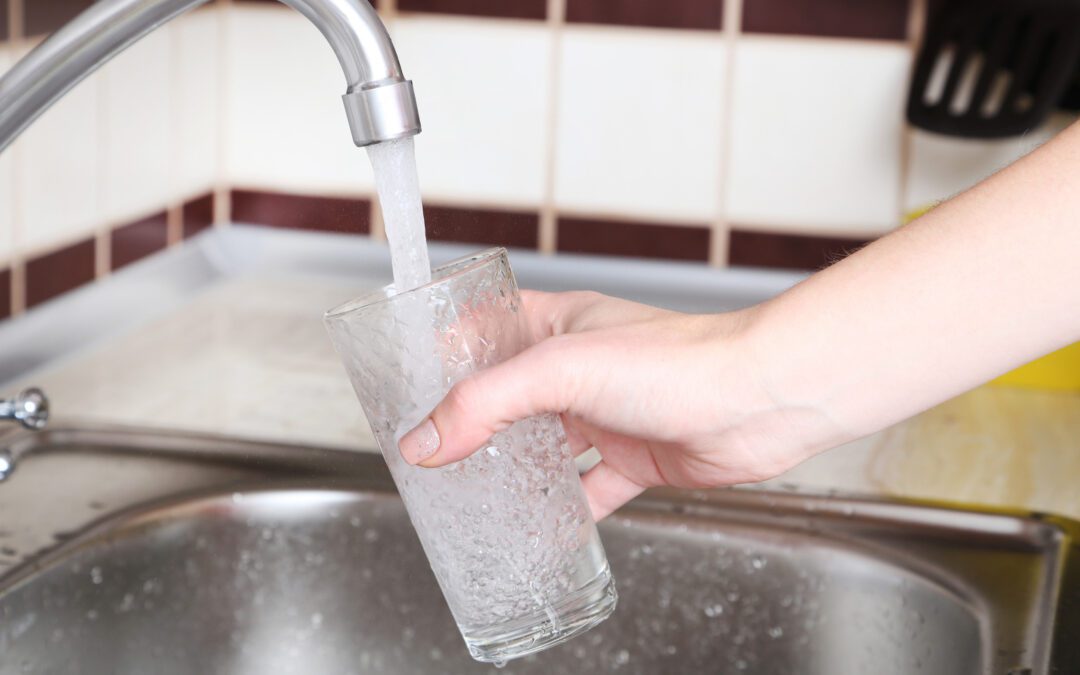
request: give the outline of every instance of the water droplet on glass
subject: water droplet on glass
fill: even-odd
[[[496,446],[493,445],[486,448],[486,453],[492,457],[496,457],[500,456],[500,452]]]

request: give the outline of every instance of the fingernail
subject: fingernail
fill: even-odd
[[[419,425],[403,436],[399,442],[399,450],[407,463],[414,465],[419,464],[434,455],[439,448],[441,441],[436,426],[431,418],[427,418]]]

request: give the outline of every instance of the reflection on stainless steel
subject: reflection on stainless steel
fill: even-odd
[[[12,399],[0,399],[0,421],[7,420],[18,422],[25,428],[37,430],[45,427],[49,417],[49,402],[43,391],[33,387],[22,391]]]
[[[464,673],[491,671],[468,658],[380,456],[127,432],[60,431],[18,435],[5,444],[21,468],[0,490],[1,543],[9,568],[0,580],[0,673],[320,673]],[[661,491],[648,494],[602,524],[603,538],[622,593],[620,608],[605,624],[561,647],[511,663],[500,673],[940,673],[1077,672],[1080,605],[1075,523],[1045,517],[965,512],[927,506],[755,491],[720,491],[690,494]]]
[[[16,63],[0,81],[0,151],[59,97],[117,53],[175,16],[206,3],[208,0],[99,0]],[[321,32],[335,52],[345,76],[347,88],[343,99],[355,143],[361,146],[416,134],[421,130],[411,83],[404,78],[392,43],[383,25],[368,0],[280,0],[306,16]]]

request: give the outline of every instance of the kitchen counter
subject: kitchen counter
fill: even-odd
[[[357,238],[233,226],[213,232],[0,326],[0,393],[9,394],[25,385],[40,385],[50,396],[57,421],[67,424],[113,424],[183,430],[306,445],[375,450],[375,443],[320,321],[324,310],[389,280],[388,257],[382,245]],[[1080,395],[986,386],[977,389],[885,431],[821,455],[767,485],[809,490],[910,497],[1047,511],[1080,518]],[[715,271],[692,265],[579,258],[543,258],[535,254],[512,252],[511,258],[521,286],[550,289],[587,288],[688,311],[719,311],[760,301],[799,281],[800,275],[743,270]],[[435,245],[432,259],[448,260],[474,248]]]

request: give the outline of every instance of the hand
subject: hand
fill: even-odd
[[[400,440],[399,448],[407,461],[429,468],[467,458],[493,435],[519,420],[544,413],[560,413],[575,455],[596,446],[603,460],[584,475],[583,482],[595,518],[601,519],[648,487],[664,485],[698,488],[759,481],[778,475],[822,447],[806,440],[821,436],[821,415],[808,410],[782,410],[759,384],[753,361],[740,345],[743,325],[749,320],[750,312],[715,315],[686,315],[587,292],[553,294],[523,292],[524,312],[537,343],[513,358],[458,383],[426,420]]]

